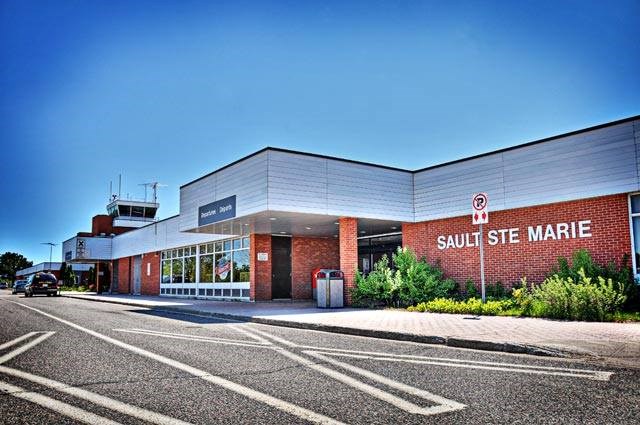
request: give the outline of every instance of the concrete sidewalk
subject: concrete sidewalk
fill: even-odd
[[[183,299],[152,296],[105,295],[65,292],[63,296],[86,300],[114,303],[161,310],[219,317],[275,325],[318,330],[364,336],[447,345],[447,346],[538,355],[578,357],[620,366],[640,368],[640,323],[612,323],[559,321],[543,319],[485,316],[477,318],[464,315],[408,312],[404,310],[387,309],[379,310],[348,308],[336,310],[319,309],[312,302],[264,302],[252,303]]]

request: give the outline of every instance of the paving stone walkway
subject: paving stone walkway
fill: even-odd
[[[76,298],[144,307],[242,319],[287,326],[301,327],[360,335],[446,344],[450,346],[549,355],[566,355],[623,366],[640,368],[640,323],[620,323],[574,322],[527,318],[483,316],[476,318],[472,316],[430,313],[416,313],[392,309],[378,310],[347,308],[334,310],[317,308],[313,302],[261,302],[253,303],[182,299],[152,296],[106,295],[66,293],[64,295]]]

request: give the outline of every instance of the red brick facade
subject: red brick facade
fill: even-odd
[[[141,295],[158,295],[160,292],[160,252],[153,252],[142,255],[142,262],[141,285]]]
[[[574,251],[583,248],[587,249],[598,262],[607,263],[613,260],[619,263],[624,254],[630,254],[631,248],[627,194],[594,198],[490,213],[490,223],[484,226],[485,269],[486,283],[493,283],[500,281],[507,286],[519,281],[525,275],[529,283],[539,283],[556,263],[559,256],[570,257]],[[438,249],[438,236],[461,235],[478,231],[478,226],[473,226],[469,215],[460,217],[417,223],[403,223],[403,245],[412,248],[419,257],[425,256],[429,262],[439,262],[447,275],[455,279],[461,284],[470,278],[479,286],[480,279],[479,250],[477,246]],[[550,236],[547,240],[529,241],[528,227],[542,225],[545,230],[547,224],[552,224],[556,239]],[[488,231],[519,228],[517,243],[509,243],[509,232],[503,232],[506,240],[503,244],[502,234],[497,234],[498,243],[490,246]],[[579,235],[578,221],[591,220],[585,233],[591,237],[566,237],[574,234]],[[569,223],[563,226],[558,230],[557,223]],[[469,234],[469,241],[473,244],[474,236]]]
[[[340,262],[339,242],[335,239],[299,237],[292,237],[292,295],[293,299],[312,299],[311,275],[311,271],[316,268],[339,268]]]
[[[250,279],[251,283],[250,290],[250,300],[271,300],[272,296],[271,284],[272,282],[272,269],[271,262],[272,258],[271,251],[271,235],[257,234],[250,234]],[[267,253],[268,257],[268,261],[257,261],[257,253]]]
[[[118,262],[118,293],[125,294],[129,294],[131,291],[130,282],[131,284],[132,261],[132,257],[126,257],[124,258],[120,258]]]
[[[345,304],[348,305],[351,303],[351,290],[355,284],[354,280],[356,271],[358,267],[358,248],[357,233],[358,223],[356,218],[343,217],[339,219],[339,241],[340,269],[344,274],[344,294]]]

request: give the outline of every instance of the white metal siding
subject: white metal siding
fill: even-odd
[[[634,121],[617,125],[465,161],[416,173],[414,177],[415,191],[415,221],[421,221],[470,214],[470,197],[475,192],[484,191],[490,194],[490,211],[508,209],[634,191],[640,189],[640,164],[637,159],[640,148],[640,139],[634,129]]]
[[[112,258],[114,259],[126,257],[178,247],[202,243],[229,237],[220,235],[191,233],[179,231],[180,216],[177,216],[172,218],[138,229],[124,233],[113,238]]]
[[[267,151],[240,162],[204,178],[181,189],[180,194],[180,213],[179,228],[183,231],[198,228],[198,207],[236,194],[236,216],[243,216],[267,209]]]
[[[413,221],[412,176],[410,172],[392,170],[375,166],[317,157],[308,155],[274,151],[269,151],[268,206],[269,210],[359,217],[364,218],[402,220]]]

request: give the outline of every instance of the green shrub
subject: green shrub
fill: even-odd
[[[598,264],[594,261],[587,249],[581,249],[575,251],[572,255],[571,262],[565,257],[559,257],[557,266],[553,268],[551,272],[547,277],[550,278],[556,275],[565,280],[571,278],[574,282],[578,282],[581,278],[580,273],[581,269],[586,277],[596,282],[600,276],[606,280],[611,279],[617,292],[624,293],[627,299],[626,303],[628,308],[638,307],[640,303],[638,295],[638,289],[632,277],[631,268],[629,264],[630,258],[627,254],[623,255],[619,267],[614,261],[610,261],[606,266]]]
[[[474,282],[470,279],[468,279],[465,283],[465,297],[468,298],[474,298],[480,296],[479,292],[476,287]]]
[[[595,279],[588,277],[583,270],[578,270],[578,281],[570,277],[564,277],[557,275],[550,276],[539,286],[534,287],[529,296],[527,314],[538,317],[545,317],[561,319],[600,321],[609,319],[615,312],[619,310],[626,300],[624,282],[615,282],[610,278],[599,276]]]
[[[405,305],[411,305],[417,303],[434,299],[440,297],[446,297],[452,295],[455,290],[457,285],[455,281],[451,279],[445,279],[444,274],[441,268],[429,264],[423,260],[418,260],[416,256],[412,251],[406,248],[398,248],[397,252],[393,255],[393,262],[396,268],[394,277],[397,298],[400,304]]]
[[[411,305],[441,297],[451,296],[458,286],[454,280],[445,278],[442,269],[436,265],[432,265],[423,260],[418,260],[415,254],[407,248],[398,248],[397,252],[393,254],[392,258],[395,270],[390,269],[388,258],[384,256],[374,264],[374,270],[366,276],[356,271],[355,287],[352,291],[352,296],[355,303],[361,305],[373,305],[380,304],[402,306]]]
[[[356,269],[355,282],[355,286],[352,291],[352,297],[355,304],[362,305],[371,305],[381,303],[390,305],[393,299],[395,288],[395,282],[393,276],[393,272],[389,267],[388,259],[385,254],[379,261],[374,264],[374,269],[365,277]]]
[[[487,315],[497,315],[509,310],[513,309],[514,305],[512,301],[508,300],[502,300],[488,301],[483,304],[481,300],[477,298],[473,298],[463,301],[456,300],[448,298],[438,298],[433,300],[421,303],[413,307],[408,308],[409,311],[417,311],[422,312],[426,311],[439,313],[462,314]]]
[[[499,281],[494,284],[487,284],[485,288],[485,294],[488,299],[493,299],[495,300],[504,299],[508,297],[507,291],[503,285],[500,281]]]

